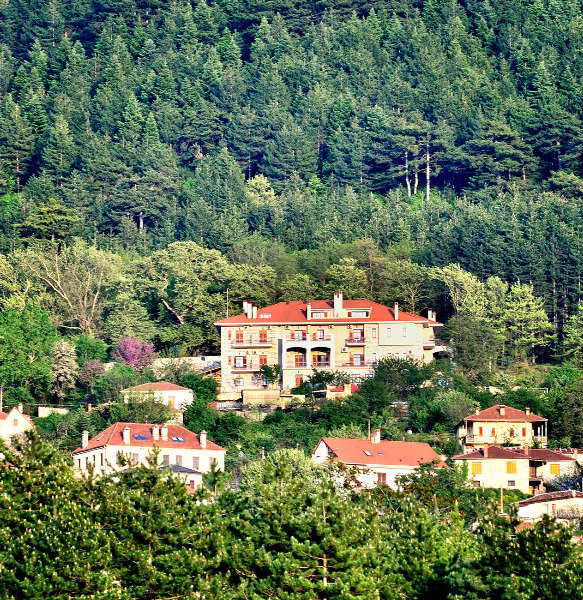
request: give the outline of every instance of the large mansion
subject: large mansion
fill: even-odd
[[[336,292],[332,301],[304,301],[282,302],[260,309],[247,302],[243,302],[243,313],[215,322],[221,337],[222,392],[228,392],[267,387],[268,383],[262,380],[260,370],[262,365],[281,365],[281,375],[276,386],[285,390],[297,387],[315,370],[339,370],[349,374],[353,383],[358,383],[372,374],[378,360],[389,357],[415,360],[426,363],[432,361],[434,353],[443,348],[437,346],[434,333],[435,327],[442,327],[431,310],[426,318],[399,310],[398,303],[391,308],[368,300],[344,300],[342,292]]]

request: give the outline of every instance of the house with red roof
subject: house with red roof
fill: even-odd
[[[517,509],[517,515],[521,520],[529,522],[537,522],[545,515],[553,517],[564,523],[578,525],[583,519],[583,492],[572,490],[559,491],[540,494],[520,501],[516,503]]]
[[[428,443],[399,441],[381,441],[379,428],[367,439],[338,438],[322,437],[311,455],[313,463],[320,464],[335,461],[358,469],[357,478],[362,488],[369,489],[381,485],[387,485],[396,490],[398,477],[411,474],[422,464],[435,462],[438,467],[446,466],[438,455]]]
[[[509,406],[501,405],[496,405],[483,410],[476,406],[475,413],[464,418],[458,425],[456,429],[456,433],[460,446],[465,450],[482,448],[486,445],[515,446],[519,447],[536,445],[545,448],[547,444],[547,419],[531,413],[528,407],[523,411]]]
[[[19,404],[17,407],[13,407],[8,413],[0,411],[0,438],[8,445],[10,445],[14,437],[22,436],[26,430],[34,429],[34,424],[32,418],[28,415],[24,414],[23,409],[23,405]]]
[[[413,360],[426,363],[431,361],[435,353],[444,350],[435,340],[435,329],[441,326],[432,310],[424,317],[400,310],[398,304],[389,307],[367,300],[344,300],[342,292],[336,292],[332,300],[280,302],[260,309],[248,302],[243,301],[243,313],[215,322],[221,336],[221,392],[236,392],[246,389],[260,389],[274,385],[286,391],[297,387],[315,370],[345,371],[356,385],[372,374],[378,361],[388,357]],[[274,384],[262,379],[261,370],[262,365],[281,366],[280,380]]]
[[[76,472],[80,475],[87,474],[90,470],[99,475],[113,473],[126,468],[130,465],[147,464],[155,449],[159,451],[158,462],[161,468],[167,468],[184,479],[192,487],[197,487],[202,481],[202,474],[210,471],[214,467],[219,470],[224,470],[225,449],[207,439],[207,431],[202,431],[197,434],[179,425],[165,425],[117,422],[90,439],[87,431],[83,432],[81,446],[72,453]],[[127,464],[120,464],[120,457],[124,458]]]
[[[193,400],[193,391],[189,388],[183,387],[170,382],[162,381],[141,384],[125,389],[120,392],[126,403],[130,397],[139,398],[146,398],[150,397],[159,401],[165,404],[181,415],[187,405],[191,404]]]
[[[527,444],[522,448],[507,448],[486,444],[482,447],[453,457],[453,462],[460,465],[466,462],[468,466],[470,481],[474,487],[483,487],[511,489],[517,489],[527,494],[536,494],[544,491],[546,483],[559,476],[571,476],[577,474],[579,470],[576,459],[572,457],[553,450],[530,448]]]

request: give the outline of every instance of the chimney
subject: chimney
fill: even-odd
[[[370,438],[371,443],[380,443],[381,430],[377,428],[371,435]]]
[[[243,313],[246,315],[244,316],[248,316],[248,302],[245,300],[243,300]]]
[[[199,437],[200,443],[202,449],[206,449],[207,447],[207,432],[204,430],[203,429],[200,433]]]
[[[398,320],[399,318],[399,304],[396,302],[394,305],[394,316],[395,320]]]
[[[507,407],[503,406],[500,406],[499,411],[501,416],[505,416],[505,408]]]
[[[152,436],[154,441],[158,441],[160,438],[160,429],[159,425],[153,425],[152,430]]]
[[[130,429],[128,426],[124,427],[122,434],[124,444],[129,445],[130,443]]]
[[[334,307],[334,317],[339,317],[343,307],[343,293],[344,292],[340,291],[334,293],[334,299],[333,303]]]
[[[577,448],[574,448],[573,451],[573,456],[576,461],[578,456],[578,452]]]
[[[306,312],[306,316],[307,320],[311,320],[311,303],[307,303]]]
[[[485,445],[484,443],[483,454],[484,458],[488,458],[489,452],[489,445],[487,442]]]
[[[257,319],[258,317],[258,310],[257,306],[251,306],[252,312],[252,317],[253,319]]]
[[[530,448],[528,444],[527,444],[525,445],[524,446],[524,452],[525,456],[529,456]]]
[[[81,447],[84,448],[88,446],[89,438],[89,432],[86,430],[85,429],[82,433],[82,438]]]
[[[475,409],[475,415],[479,415],[480,411],[480,407],[478,406],[476,406]]]
[[[167,441],[168,439],[168,426],[166,425],[162,425],[161,428],[161,440],[163,441]]]
[[[88,404],[87,402],[87,412],[90,413],[92,412],[93,408],[93,404],[89,402]]]
[[[531,414],[530,407],[525,407],[525,412],[527,416]]]
[[[23,412],[23,403],[19,403],[18,406],[18,410],[21,414],[25,414]]]

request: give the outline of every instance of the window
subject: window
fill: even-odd
[[[387,340],[390,340],[392,336],[392,332],[391,327],[388,327],[386,331],[386,336]]]
[[[232,337],[231,332],[229,329],[227,339],[230,340],[231,340]]]
[[[104,453],[101,453],[100,458],[100,466],[104,466]]]
[[[169,464],[169,455],[163,455],[162,460],[163,467],[164,466],[168,466]]]
[[[352,318],[367,318],[368,316],[368,312],[366,311],[351,311],[348,316]]]
[[[514,480],[509,480],[508,483],[508,487],[515,487],[515,485],[516,485]]]
[[[228,358],[228,365],[231,365],[232,363],[232,358],[230,355]]]
[[[18,426],[18,419],[13,419],[13,426],[16,427]]]
[[[374,328],[372,330],[372,338],[376,339],[377,337],[377,330],[378,329]]]
[[[305,339],[305,332],[302,330],[295,330],[294,333],[294,340],[296,340],[300,341]]]
[[[305,365],[304,356],[301,354],[296,354],[294,357],[294,363],[296,367],[302,367]]]
[[[366,456],[372,456],[372,453],[370,451],[366,450],[363,451]]]
[[[80,470],[81,466],[81,459],[78,459],[78,467]]]
[[[361,354],[355,354],[353,357],[353,362],[354,366],[361,366],[363,362],[363,355]]]
[[[325,312],[321,311],[313,311],[311,315],[313,319],[314,318],[326,318],[327,314]]]
[[[217,466],[217,458],[215,457],[210,457],[209,462],[210,467]]]
[[[515,433],[514,428],[510,428],[509,433],[510,437],[514,437],[515,435]]]
[[[147,440],[147,436],[139,434],[134,434],[133,438],[134,437],[137,440]]]
[[[517,473],[517,466],[516,462],[507,462],[506,465],[506,472],[509,473]]]
[[[99,435],[96,439],[96,441],[98,441],[104,437],[105,433],[103,433]]]
[[[182,466],[182,456],[180,455],[176,455],[175,460],[175,464],[179,466]]]
[[[474,474],[481,474],[482,472],[482,463],[480,462],[472,462],[471,469],[471,473]]]
[[[193,469],[196,470],[199,468],[199,457],[193,457]]]
[[[132,464],[137,466],[139,458],[139,454],[137,453],[133,453],[132,456]]]
[[[272,314],[270,313],[261,313],[260,315],[259,313],[259,318],[267,319],[271,318]]]
[[[353,339],[359,341],[364,338],[363,333],[364,332],[360,329],[357,329],[353,330]]]
[[[85,460],[85,467],[87,470],[89,463],[89,457],[86,457]]]
[[[550,474],[553,475],[559,475],[560,473],[560,466],[557,462],[556,464],[550,464]]]
[[[522,428],[522,437],[526,437],[526,428]]]
[[[492,437],[495,437],[496,435],[495,429],[494,426],[491,430],[491,433]]]
[[[259,342],[263,342],[263,343],[267,342],[267,331],[265,330],[261,330],[259,333]]]
[[[267,355],[260,355],[259,358],[259,365],[267,365]]]
[[[242,356],[235,356],[235,367],[238,368],[242,368],[245,366],[246,362],[246,357]]]
[[[180,437],[171,437],[172,441],[182,443],[184,443],[184,438]]]
[[[483,428],[481,427],[479,427],[479,435],[482,436],[483,434]]]
[[[238,343],[242,343],[243,341],[243,331],[239,330],[237,330],[236,333],[236,342]]]
[[[402,337],[405,338],[407,337],[407,329],[408,328],[404,327],[402,329]]]
[[[318,329],[316,332],[316,339],[319,340],[323,340],[325,336],[324,335],[324,330],[322,329]]]
[[[377,484],[378,485],[386,485],[386,473],[378,473]]]

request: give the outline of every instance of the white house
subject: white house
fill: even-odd
[[[162,381],[142,384],[125,389],[120,391],[126,403],[130,397],[145,398],[151,397],[165,404],[176,411],[183,411],[187,405],[192,403],[193,399],[193,393],[191,389],[174,384],[170,382]]]
[[[213,464],[217,470],[224,470],[225,449],[208,440],[206,431],[197,434],[179,425],[163,425],[117,422],[90,440],[87,431],[83,432],[82,443],[72,454],[76,471],[80,475],[85,474],[92,468],[96,474],[110,474],[127,467],[119,465],[118,457],[121,455],[133,465],[146,464],[155,448],[159,449],[158,462],[161,467],[171,468],[174,473],[184,478],[186,482],[195,481],[198,486],[202,481],[202,474],[211,471]]]
[[[20,436],[26,431],[30,429],[34,429],[34,425],[31,417],[23,413],[23,405],[19,404],[18,406],[11,409],[8,413],[0,412],[0,438],[9,446],[14,437]]]
[[[371,488],[384,484],[397,489],[396,479],[401,476],[411,474],[423,463],[430,463],[436,460],[439,467],[444,465],[439,456],[427,443],[396,441],[381,441],[379,428],[367,439],[354,439],[325,437],[320,440],[312,454],[312,460],[317,464],[321,464],[331,461],[336,461],[364,470],[363,474],[358,474],[357,478],[363,488]]]
[[[540,520],[545,514],[556,518],[565,522],[580,521],[583,517],[583,492],[572,490],[560,491],[540,494],[520,501],[516,504],[518,511],[518,516],[521,520],[534,521]]]

